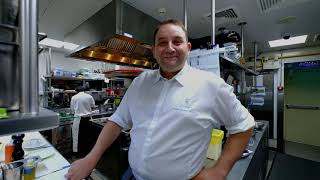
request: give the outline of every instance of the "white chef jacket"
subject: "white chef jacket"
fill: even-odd
[[[71,98],[71,102],[70,107],[75,116],[74,121],[73,119],[72,132],[73,152],[78,152],[78,144],[79,128],[81,117],[84,116],[88,115],[92,113],[92,107],[94,107],[95,103],[95,102],[92,96],[88,94],[83,92],[79,92],[79,93],[75,95]]]
[[[72,111],[73,111],[76,116],[83,116],[88,115],[92,113],[92,107],[96,106],[95,105],[95,102],[92,96],[84,92],[79,92],[79,93],[71,97],[71,103],[70,107]]]
[[[224,82],[224,80],[214,74],[196,69],[186,64],[183,69],[175,76],[169,80],[162,77],[159,70],[148,71],[143,73],[133,81],[116,111],[109,119],[125,129],[130,129],[131,143],[129,150],[129,162],[133,173],[136,179],[153,180],[165,180],[190,179],[199,173],[203,166],[211,135],[212,128],[218,128],[223,124],[231,134],[245,131],[254,126],[254,119],[247,110],[237,99],[233,92],[233,88]]]

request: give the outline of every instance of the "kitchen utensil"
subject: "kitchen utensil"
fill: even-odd
[[[245,158],[249,156],[249,155],[253,153],[254,152],[248,149],[246,149],[243,153],[241,157],[241,158]]]
[[[23,167],[23,162],[14,162],[12,163],[6,164],[2,166],[3,174],[3,179],[6,180],[20,180],[21,178],[21,174]]]

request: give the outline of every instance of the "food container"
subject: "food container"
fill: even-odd
[[[5,150],[5,163],[9,163],[12,162],[12,155],[14,151],[15,145],[12,143],[8,143],[7,145],[6,143]]]
[[[224,132],[222,130],[214,129],[212,132],[211,136],[211,140],[207,151],[207,158],[215,160],[218,160],[219,156],[220,158],[222,147],[222,140],[224,136]]]
[[[22,171],[23,167],[23,162],[14,162],[12,163],[11,163],[3,165],[2,166],[3,180],[21,180]]]

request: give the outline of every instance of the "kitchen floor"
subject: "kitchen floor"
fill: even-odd
[[[304,145],[302,144],[290,142],[285,142],[285,153],[276,152],[269,150],[268,172],[267,180],[298,180],[303,179],[314,180],[318,180],[320,176],[320,171],[319,173],[320,165],[320,147]]]
[[[303,144],[292,142],[286,141],[285,144],[285,153],[293,156],[302,158],[314,161],[320,162],[320,147]]]
[[[305,159],[277,152],[276,155],[275,159],[271,167],[269,175],[267,179],[270,180],[300,180],[304,179],[309,180],[319,180],[319,175],[320,163],[318,162]]]

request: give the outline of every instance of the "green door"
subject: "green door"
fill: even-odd
[[[295,63],[285,64],[284,85],[284,140],[287,141],[309,145],[318,146],[320,147],[320,78],[320,61],[313,61],[311,62]]]

